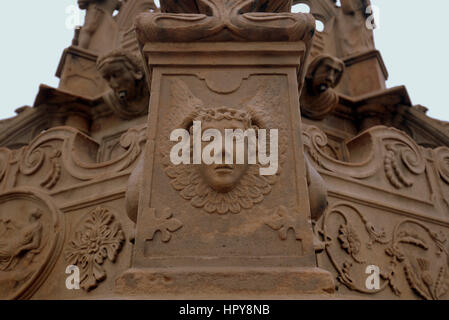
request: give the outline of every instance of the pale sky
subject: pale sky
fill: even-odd
[[[376,48],[381,52],[390,75],[387,87],[405,85],[414,104],[421,104],[429,108],[428,115],[443,120],[449,121],[449,104],[446,97],[448,81],[446,77],[449,73],[449,44],[448,40],[449,29],[446,16],[449,11],[449,0],[428,0],[423,7],[423,0],[371,0],[379,9],[378,23],[380,27],[375,33]],[[18,1],[3,1],[0,16],[0,30],[2,46],[0,64],[0,90],[1,95],[0,108],[0,120],[15,115],[14,110],[25,105],[32,106],[40,83],[57,87],[59,79],[54,76],[63,50],[70,45],[73,37],[73,29],[65,25],[73,22],[73,13],[72,9],[76,9],[77,0],[22,0]],[[79,19],[82,24],[84,14],[80,14]]]

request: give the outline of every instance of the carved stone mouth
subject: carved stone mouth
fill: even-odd
[[[216,171],[220,173],[226,173],[231,172],[234,168],[234,166],[229,164],[221,164],[216,166],[215,171]]]

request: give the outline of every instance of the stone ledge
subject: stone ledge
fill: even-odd
[[[330,298],[334,292],[335,284],[332,276],[328,271],[317,268],[300,267],[292,268],[249,268],[243,267],[221,268],[203,268],[175,268],[129,269],[116,279],[116,288],[115,293],[126,296],[134,296],[139,298],[159,299],[163,297],[168,297],[176,299],[188,299],[195,298],[222,299],[239,297],[243,299],[250,299],[267,297],[283,299],[310,295],[311,300],[317,297]]]

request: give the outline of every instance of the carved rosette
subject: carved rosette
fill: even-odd
[[[106,279],[106,273],[102,265],[108,260],[114,263],[120,251],[125,240],[125,235],[121,227],[120,223],[116,221],[114,214],[108,209],[102,207],[98,207],[89,213],[83,219],[78,229],[73,236],[68,245],[68,247],[65,251],[65,256],[67,263],[80,267],[80,285],[84,290],[89,291],[97,287],[98,283]]]
[[[421,222],[410,219],[405,219],[397,223],[388,232],[384,229],[376,226],[354,205],[342,201],[331,206],[324,215],[320,225],[315,231],[319,236],[319,240],[325,249],[326,254],[336,271],[338,280],[349,289],[364,294],[376,294],[389,288],[394,295],[404,297],[408,290],[410,295],[405,298],[413,297],[413,292],[417,297],[425,299],[442,299],[448,297],[449,289],[449,254],[445,235],[441,232],[436,232]],[[379,288],[369,289],[365,286],[367,277],[366,268],[370,265],[379,266],[381,282]]]
[[[61,251],[64,233],[62,216],[48,197],[32,189],[21,188],[0,195],[0,299],[28,299],[32,296],[49,275]]]

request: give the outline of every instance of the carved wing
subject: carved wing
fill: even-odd
[[[269,132],[269,129],[278,129],[279,155],[281,165],[285,158],[287,147],[287,141],[288,137],[287,132],[282,120],[276,116],[282,113],[279,112],[283,102],[283,98],[281,92],[281,85],[279,82],[265,81],[259,88],[256,94],[247,104],[247,108],[251,115],[254,124],[261,129],[267,129],[267,136]]]
[[[173,80],[170,89],[170,100],[171,98],[169,118],[171,130],[178,128],[182,128],[187,129],[195,114],[195,110],[197,110],[203,107],[203,102],[194,95],[188,87],[186,83],[180,79]]]
[[[167,118],[168,123],[164,134],[162,151],[164,156],[168,156],[169,151],[173,143],[169,139],[171,132],[176,129],[184,129],[188,130],[192,122],[197,110],[203,107],[203,102],[193,94],[184,81],[177,79],[172,81],[170,87],[170,106],[168,112]]]

